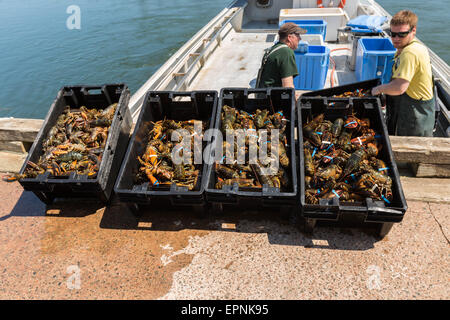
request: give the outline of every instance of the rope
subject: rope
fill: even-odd
[[[331,87],[334,87],[334,75],[336,64],[334,60],[331,56],[331,52],[337,51],[340,50],[347,50],[351,51],[351,49],[347,48],[335,48],[330,51],[330,60],[333,64],[332,72],[331,73],[330,77]]]

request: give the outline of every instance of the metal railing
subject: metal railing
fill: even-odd
[[[429,52],[431,63],[433,73],[435,78],[439,79],[442,85],[448,93],[450,90],[450,66],[444,61],[434,52],[427,46]],[[368,5],[373,7],[375,11],[378,11],[378,14],[385,16],[390,20],[393,17],[389,13],[374,0],[366,0],[361,3],[368,3]],[[416,38],[418,40],[426,46],[420,39]]]
[[[236,7],[232,8],[227,8],[223,10],[199,31],[153,74],[149,80],[131,97],[129,107],[132,115],[133,121],[136,121],[146,93],[151,90],[166,90],[181,91],[186,90],[188,86],[196,76],[211,54],[220,45],[222,40],[232,30],[231,22],[236,15],[244,8],[242,7]]]

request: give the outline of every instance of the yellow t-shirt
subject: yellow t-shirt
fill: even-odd
[[[396,54],[394,58],[394,63],[392,73],[392,78],[400,78],[409,81],[410,83],[406,92],[411,98],[418,100],[429,100],[433,98],[433,92],[432,73],[428,49],[423,45],[414,39],[411,43],[404,48],[400,55]]]

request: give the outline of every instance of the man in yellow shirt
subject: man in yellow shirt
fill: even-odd
[[[372,94],[377,95],[383,93],[391,97],[388,100],[388,127],[395,127],[390,134],[394,134],[402,136],[432,136],[435,122],[435,102],[433,94],[433,83],[431,65],[427,48],[415,39],[418,18],[413,12],[406,10],[402,10],[393,16],[390,22],[390,33],[394,47],[397,49],[392,72],[392,82],[372,88]]]

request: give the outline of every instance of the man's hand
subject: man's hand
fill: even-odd
[[[382,93],[380,91],[380,86],[375,86],[377,87],[372,88],[371,93],[373,96],[376,96]]]

